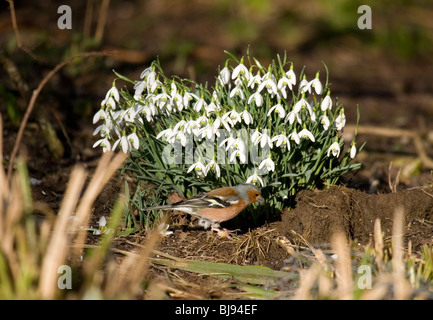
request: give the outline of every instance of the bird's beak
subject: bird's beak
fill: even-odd
[[[264,203],[264,198],[262,197],[258,199],[258,202],[262,204]]]

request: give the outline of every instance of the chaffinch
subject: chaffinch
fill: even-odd
[[[251,203],[258,202],[263,203],[264,201],[259,188],[252,184],[242,184],[232,187],[226,187],[215,189],[205,193],[201,193],[192,197],[170,205],[156,206],[143,208],[143,210],[178,210],[190,214],[199,218],[199,225],[207,229],[211,226],[212,231],[217,231],[219,236],[228,236],[227,230],[223,231],[219,230],[219,224],[235,217],[245,209]]]

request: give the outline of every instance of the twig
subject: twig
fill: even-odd
[[[100,43],[103,37],[105,25],[107,20],[107,15],[109,7],[110,1],[111,0],[102,0],[102,3],[100,9],[98,21],[95,34],[95,40],[99,43]]]
[[[9,182],[12,175],[14,161],[18,151],[22,138],[24,131],[31,113],[34,108],[36,100],[43,88],[46,84],[54,75],[58,71],[63,67],[72,61],[77,58],[84,58],[94,56],[102,56],[112,54],[108,52],[88,52],[76,55],[69,58],[60,63],[44,77],[35,90],[34,90],[25,114],[20,125],[16,140],[11,154],[9,163],[7,176]]]
[[[12,25],[15,35],[17,42],[17,46],[25,52],[34,59],[37,60],[44,62],[47,62],[47,60],[37,56],[33,54],[31,50],[22,45],[22,44],[18,27],[16,17],[13,0],[5,0],[9,3],[11,15]]]

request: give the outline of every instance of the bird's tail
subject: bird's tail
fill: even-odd
[[[163,205],[161,206],[155,206],[142,208],[143,211],[158,210],[168,210],[172,209],[172,206],[170,205]]]

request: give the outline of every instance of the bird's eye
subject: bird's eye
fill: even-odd
[[[257,193],[254,195],[257,197],[260,195]]]

